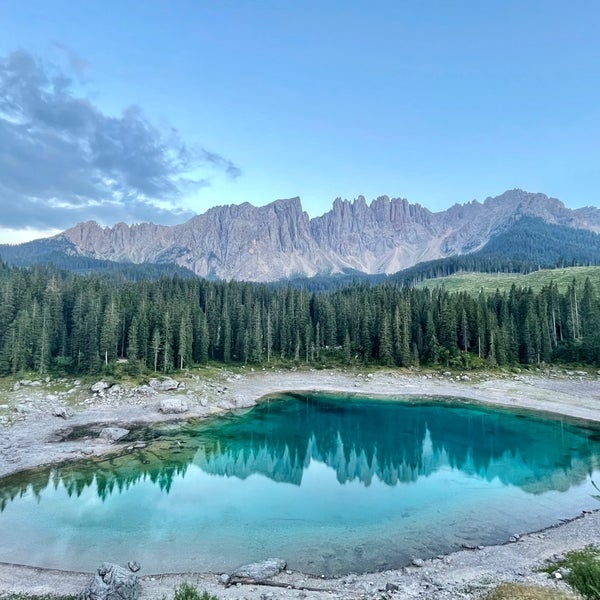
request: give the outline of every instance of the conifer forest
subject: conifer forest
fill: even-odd
[[[416,289],[394,284],[352,284],[331,292],[311,292],[306,289],[231,281],[225,282],[167,277],[152,281],[124,281],[101,275],[75,275],[49,267],[17,268],[0,263],[0,374],[39,373],[92,374],[110,371],[119,360],[133,376],[147,371],[165,373],[211,362],[263,365],[285,362],[315,366],[371,364],[405,367],[424,365],[466,369],[510,365],[535,365],[557,362],[600,364],[600,297],[588,279],[583,286],[574,282],[563,293],[553,283],[538,291],[513,286],[509,292],[489,294],[449,293],[442,288]]]

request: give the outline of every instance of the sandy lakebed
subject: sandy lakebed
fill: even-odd
[[[596,373],[556,370],[536,373],[472,374],[378,370],[373,371],[277,370],[257,370],[213,371],[206,378],[200,370],[177,379],[184,383],[184,389],[156,392],[146,387],[133,389],[118,387],[100,394],[91,392],[88,385],[66,380],[26,381],[0,393],[0,478],[28,469],[126,449],[123,444],[97,439],[61,441],[69,428],[101,423],[126,428],[130,425],[213,415],[253,405],[266,395],[288,391],[328,391],[392,397],[422,396],[463,398],[474,402],[529,409],[600,422],[600,380]],[[341,598],[426,598],[430,599],[479,598],[500,582],[513,581],[565,588],[565,584],[536,570],[546,559],[600,541],[600,512],[593,511],[538,532],[516,532],[519,541],[461,551],[427,560],[415,557],[417,564],[396,570],[329,578],[284,571],[270,581],[281,587],[254,585],[222,586],[218,574],[201,572],[161,575],[140,575],[142,599],[170,598],[175,587],[185,580],[223,599],[307,598],[312,599]],[[13,592],[67,594],[79,594],[91,578],[91,573],[50,570],[0,562],[0,595]],[[183,399],[190,409],[184,414],[164,414],[158,410],[160,403],[169,398]],[[73,412],[67,419],[59,417],[61,407],[69,407]]]

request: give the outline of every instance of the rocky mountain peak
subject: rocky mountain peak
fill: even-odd
[[[182,224],[170,227],[144,223],[130,226],[120,223],[111,228],[103,228],[93,221],[79,224],[59,236],[69,240],[79,254],[116,261],[175,263],[203,276],[265,281],[300,275],[311,276],[320,273],[335,273],[350,269],[368,273],[391,273],[424,261],[476,250],[486,243],[492,235],[524,216],[538,217],[547,222],[600,231],[600,210],[592,208],[569,211],[560,200],[514,188],[482,203],[475,201],[455,205],[445,211],[433,213],[419,204],[411,204],[405,199],[382,195],[368,203],[363,195],[351,200],[336,198],[330,211],[311,220],[303,208],[300,198],[280,199],[260,207],[246,203],[214,207]]]

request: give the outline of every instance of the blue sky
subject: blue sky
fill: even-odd
[[[600,180],[600,4],[595,0],[524,0],[268,1],[139,1],[2,0],[0,16],[0,241],[18,241],[62,230],[82,220],[176,223],[216,205],[248,202],[258,205],[298,195],[311,217],[327,211],[336,197],[404,197],[435,211],[517,187],[558,197],[571,207],[599,204]]]

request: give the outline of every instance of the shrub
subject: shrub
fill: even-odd
[[[566,553],[564,559],[544,569],[547,572],[552,573],[561,567],[566,570],[565,579],[567,583],[584,597],[590,600],[600,600],[600,549],[589,545],[588,547]]]
[[[205,590],[200,595],[196,588],[192,585],[184,581],[179,587],[175,589],[174,597],[173,600],[219,600],[217,596],[211,595]]]

